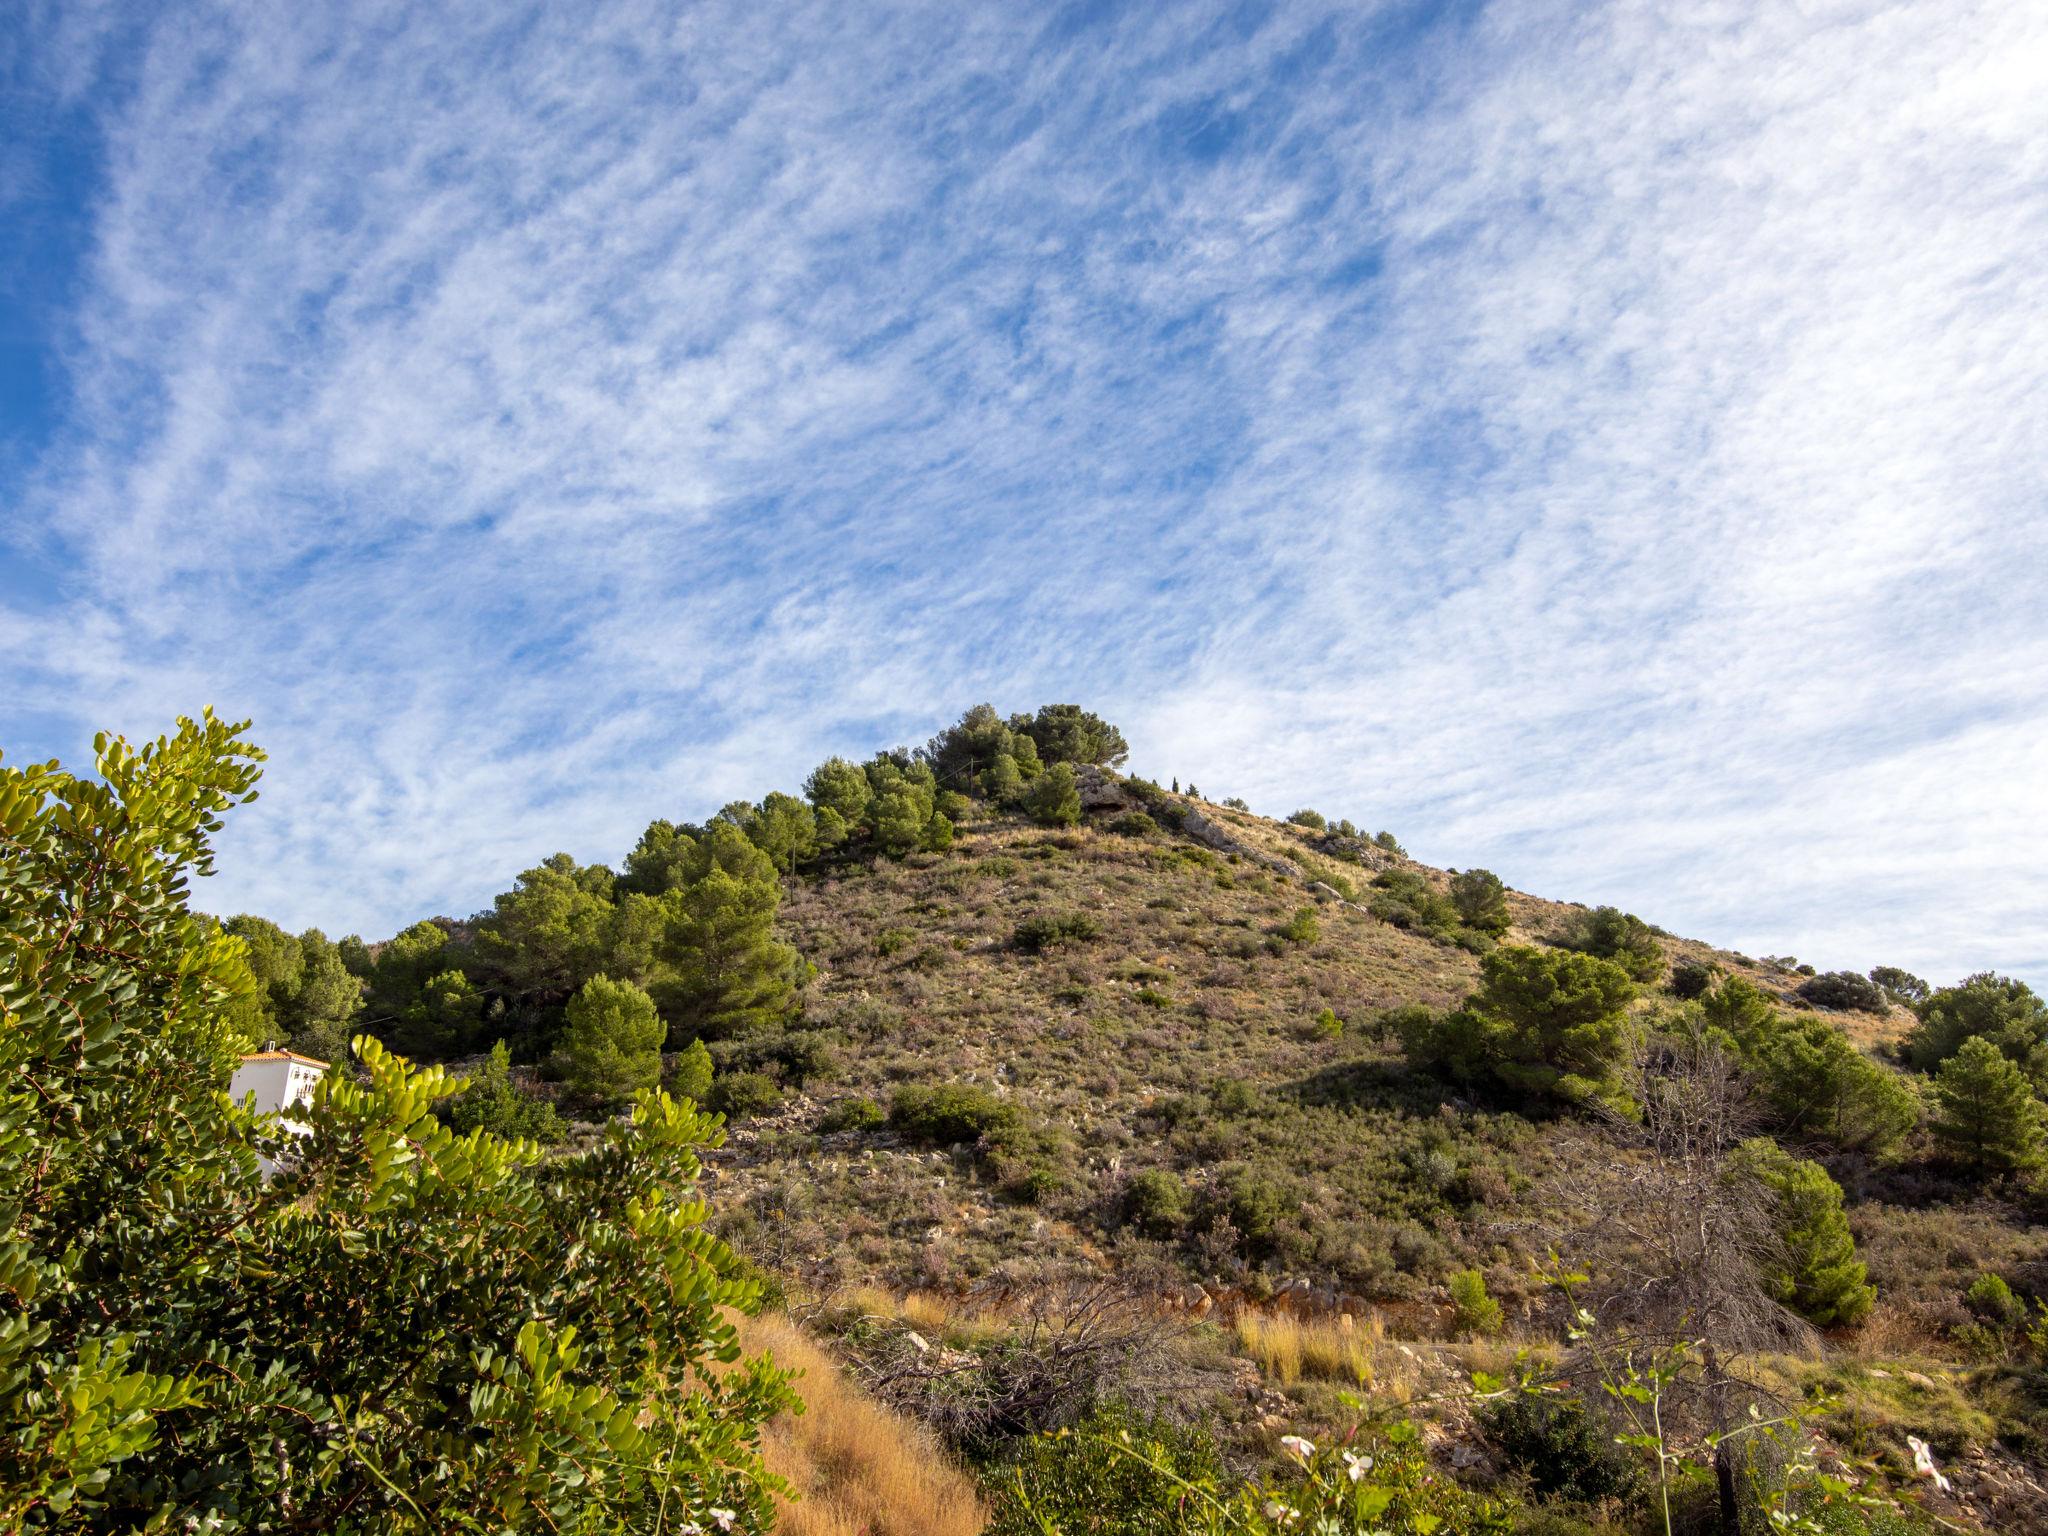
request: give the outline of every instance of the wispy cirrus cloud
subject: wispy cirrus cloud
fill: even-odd
[[[1626,903],[1679,930],[1836,964],[2001,965],[2048,978],[2043,440],[2048,398],[2048,129],[2038,91],[2048,24],[2008,5],[1663,6],[1506,0],[1475,7],[1072,8],[1050,17],[998,7],[211,7],[160,20],[107,8],[73,31],[40,24],[24,90],[90,110],[101,172],[78,206],[92,250],[48,335],[71,392],[15,491],[10,546],[54,578],[0,614],[19,715],[68,751],[99,722],[141,729],[207,700],[254,716],[275,754],[265,801],[234,834],[214,900],[346,929],[472,906],[553,845],[615,857],[644,821],[793,781],[822,754],[920,734],[973,700],[1081,696],[1128,722],[1142,764],[1284,812],[1301,800],[1397,829],[1425,857],[1491,865],[1526,889]]]

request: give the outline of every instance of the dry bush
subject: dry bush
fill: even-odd
[[[914,1415],[955,1445],[971,1447],[1069,1425],[1102,1398],[1124,1397],[1143,1402],[1190,1400],[1195,1389],[1210,1385],[1209,1373],[1176,1350],[1173,1324],[1119,1286],[1102,1282],[1044,1282],[1028,1285],[991,1285],[977,1295],[970,1328],[957,1313],[936,1340],[906,1328],[883,1329],[855,1347],[853,1367],[870,1391],[902,1412]]]
[[[779,1364],[801,1371],[796,1386],[807,1407],[801,1415],[781,1415],[770,1423],[763,1438],[768,1469],[788,1481],[798,1496],[780,1506],[778,1528],[790,1536],[977,1536],[987,1520],[971,1478],[949,1460],[931,1435],[856,1389],[831,1358],[792,1321],[778,1314],[739,1320],[742,1346],[749,1355],[769,1350]]]

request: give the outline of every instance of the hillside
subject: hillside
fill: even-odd
[[[1283,822],[1117,773],[1122,736],[1074,705],[1028,716],[977,708],[923,749],[820,764],[803,793],[732,804],[701,827],[656,821],[618,869],[549,858],[474,918],[423,922],[375,945],[233,919],[269,996],[264,1019],[310,1049],[357,1029],[482,1072],[450,1120],[587,1146],[634,1090],[656,1081],[726,1115],[727,1140],[705,1158],[712,1225],[867,1391],[980,1468],[996,1531],[1065,1529],[1015,1483],[1022,1463],[1052,1491],[1131,1471],[1085,1460],[1136,1425],[1167,1487],[1284,1469],[1291,1435],[1378,1445],[1421,1529],[1652,1530],[1645,1467],[1613,1451],[1645,1369],[1659,1370],[1680,1525],[1730,1533],[1768,1515],[1809,1530],[2048,1529],[2048,1253],[2039,1168],[2048,1011],[2020,984],[1982,976],[1939,990],[1901,972],[1819,977],[1787,957],[1757,958],[1412,858],[1395,842],[1307,812]],[[842,1408],[868,1426],[803,1474],[823,1499],[898,1479],[871,1406]],[[473,1055],[497,1036],[520,1066]]]

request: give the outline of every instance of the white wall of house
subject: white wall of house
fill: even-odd
[[[313,1090],[327,1069],[324,1063],[283,1051],[270,1051],[244,1056],[230,1079],[230,1096],[238,1103],[252,1093],[257,1112],[286,1115],[289,1110],[310,1101]],[[303,1135],[305,1127],[287,1118],[284,1123],[288,1128]]]

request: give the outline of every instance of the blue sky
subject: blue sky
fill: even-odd
[[[250,717],[272,756],[263,798],[230,829],[209,904],[374,936],[424,912],[469,912],[551,850],[616,860],[646,822],[789,786],[823,755],[921,739],[973,702],[1084,701],[1123,724],[1138,768],[1281,814],[1305,803],[1395,832],[1432,863],[1489,866],[1525,890],[1625,905],[1677,931],[1834,967],[1903,964],[1942,980],[1988,965],[2048,980],[2048,162],[2048,12],[1999,0],[1266,5],[90,4],[30,4],[0,58],[0,745],[82,761],[96,727],[148,734],[203,704]]]

